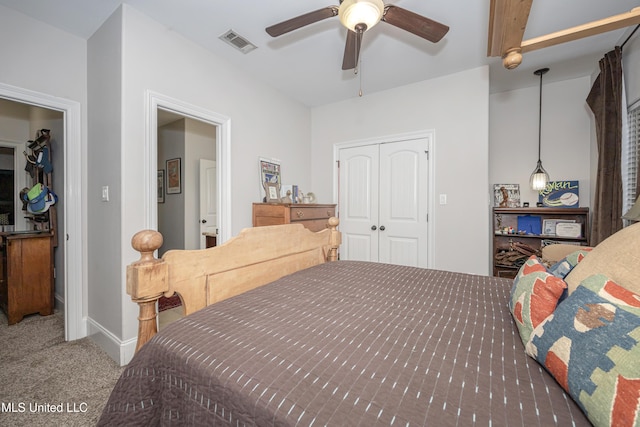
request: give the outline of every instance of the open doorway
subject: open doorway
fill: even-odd
[[[170,111],[158,109],[157,149],[158,159],[157,165],[158,175],[158,230],[163,236],[163,244],[157,255],[162,256],[168,249],[203,249],[203,225],[211,235],[215,237],[217,204],[216,188],[205,182],[204,189],[200,177],[202,165],[216,162],[216,136],[217,130],[215,125]],[[213,213],[205,219],[202,214],[203,210]]]
[[[65,340],[74,340],[85,337],[87,333],[87,323],[84,314],[86,308],[84,298],[87,293],[85,235],[86,218],[82,208],[82,199],[84,190],[82,166],[87,162],[82,150],[81,107],[79,102],[0,83],[0,99],[21,104],[25,108],[38,107],[47,112],[54,112],[63,116],[60,122],[61,130],[52,127],[47,128],[59,135],[60,146],[54,161],[61,162],[53,167],[64,171],[64,183],[58,186],[57,196],[64,199],[64,216],[58,218],[60,254],[63,258],[63,271],[56,272],[56,280],[62,283],[64,299]]]
[[[158,230],[163,236],[163,244],[158,251],[159,258],[167,251],[174,249],[203,249],[205,240],[203,229],[208,233],[206,239],[216,241],[217,215],[217,202],[215,181],[216,137],[217,130],[215,125],[170,111],[159,108],[157,112],[158,125],[157,136],[158,201],[157,206]],[[182,303],[178,295],[162,297],[158,300],[159,322],[160,329],[183,316]],[[202,176],[211,178],[210,165],[214,165],[213,179],[203,179]],[[203,212],[214,212],[210,215],[203,215]]]
[[[9,237],[13,233],[44,232],[53,234],[53,257],[52,261],[53,281],[53,303],[56,311],[64,312],[66,299],[65,274],[66,264],[65,260],[64,241],[58,237],[64,234],[65,200],[64,164],[65,136],[64,115],[62,111],[30,104],[11,99],[0,98],[0,230]],[[34,184],[43,185],[55,195],[54,207],[39,215],[32,211],[27,211],[26,204],[22,202],[21,195],[26,189],[35,188]],[[44,298],[38,294],[30,294],[27,300],[21,300],[21,304],[25,305],[25,311],[19,310],[21,314],[30,315],[29,311],[37,305],[34,298]],[[45,173],[38,168],[36,154],[44,155],[50,160]],[[41,139],[44,143],[39,148],[45,147],[46,151],[37,151],[36,144]],[[41,131],[46,130],[47,138],[36,138]],[[41,304],[50,305],[43,300]],[[18,321],[14,314],[14,322]],[[45,282],[50,279],[42,278]]]
[[[146,213],[146,226],[151,229],[158,229],[158,165],[158,128],[159,121],[166,113],[170,113],[210,125],[215,128],[215,160],[216,164],[215,181],[216,192],[215,197],[215,205],[217,209],[217,244],[221,244],[231,237],[231,218],[230,139],[230,118],[208,110],[148,90],[147,95],[147,105],[148,117],[144,151],[146,161],[144,165],[146,180],[146,196],[148,209]]]
[[[158,255],[169,249],[200,249],[203,245],[220,244],[229,239],[231,230],[230,169],[230,118],[153,92],[147,92],[149,117],[145,149],[151,162],[145,166],[149,172],[149,190],[150,206],[157,206],[148,212],[149,227],[159,230],[163,235],[172,233],[178,236],[168,238],[169,242],[161,248]],[[174,307],[161,311],[159,317],[159,328],[182,316],[182,306]],[[172,219],[167,218],[170,203],[178,205],[180,211],[171,213]],[[201,169],[205,170],[204,178],[200,178]],[[203,231],[208,235],[203,238]]]

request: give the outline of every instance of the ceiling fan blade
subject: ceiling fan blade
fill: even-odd
[[[448,31],[450,27],[405,9],[391,5],[386,5],[384,14],[382,20],[390,24],[414,34],[420,37],[435,43],[441,40]]]
[[[358,64],[360,50],[362,38],[362,32],[357,33],[353,31],[348,30],[343,59],[342,70],[347,70],[356,68]]]
[[[273,37],[276,37],[289,32],[322,20],[338,15],[338,6],[330,6],[325,8],[310,12],[290,19],[266,28],[266,32]]]

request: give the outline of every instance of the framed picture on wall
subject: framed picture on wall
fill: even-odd
[[[264,200],[269,202],[270,197],[273,193],[269,194],[269,188],[277,187],[278,197],[282,183],[281,178],[281,166],[279,160],[264,158],[259,158],[260,168],[260,179],[261,191],[265,195]]]
[[[164,191],[165,183],[165,169],[161,169],[157,171],[157,202],[159,203],[163,203],[165,202],[164,195],[165,189]]]
[[[181,193],[181,158],[176,158],[174,159],[170,159],[166,161],[167,180],[166,187],[166,194],[177,194]]]

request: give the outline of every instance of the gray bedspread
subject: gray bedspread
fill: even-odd
[[[100,420],[100,425],[178,425],[423,426],[511,426],[590,425],[577,406],[536,362],[526,356],[507,306],[512,281],[505,279],[374,263],[338,261],[304,270],[257,289],[206,308],[168,326],[143,347],[126,368],[113,391]]]

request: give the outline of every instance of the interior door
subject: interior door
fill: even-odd
[[[340,253],[341,259],[370,261],[422,267],[428,267],[428,237],[427,233],[428,191],[428,139],[418,139],[345,148],[339,151],[339,205],[340,227],[343,237]]]
[[[377,145],[369,145],[342,149],[339,153],[339,176],[340,188],[339,201],[340,229],[342,233],[342,244],[340,249],[341,259],[368,261],[378,261],[378,195],[379,151]]]
[[[411,140],[380,144],[380,164],[379,247],[379,262],[422,267],[427,267],[427,186],[428,176],[427,139],[422,139]]]
[[[200,249],[206,248],[206,236],[202,233],[217,233],[217,225],[216,168],[216,162],[211,160],[203,159],[199,159],[200,203]]]

